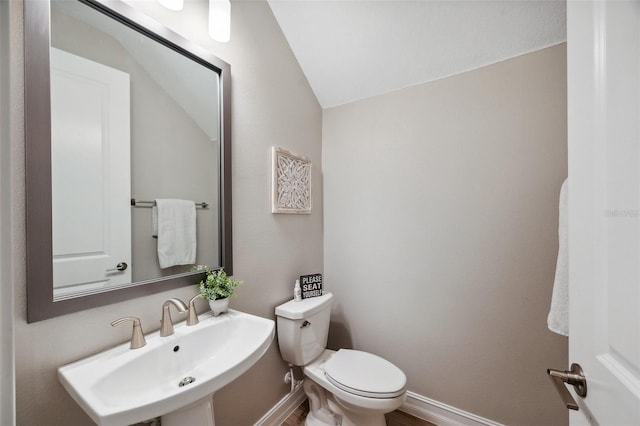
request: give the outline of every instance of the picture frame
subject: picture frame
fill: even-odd
[[[272,147],[272,177],[271,200],[271,211],[275,214],[310,214],[312,209],[311,184],[311,172],[312,162],[310,158],[296,154],[279,147]]]

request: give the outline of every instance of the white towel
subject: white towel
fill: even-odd
[[[559,243],[555,277],[553,289],[551,305],[547,320],[548,327],[551,331],[565,336],[569,336],[569,295],[568,290],[569,282],[568,259],[568,186],[566,179],[561,186],[559,201],[559,225],[558,229]]]
[[[158,214],[157,205],[153,205],[155,206],[152,206],[152,237],[157,238],[158,236]]]
[[[196,211],[195,202],[190,200],[168,199],[156,199],[158,232],[157,248],[160,267],[164,269],[176,265],[187,265],[195,263],[196,255]]]

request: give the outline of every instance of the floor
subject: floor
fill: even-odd
[[[399,411],[395,411],[386,415],[387,426],[437,426],[433,424],[415,417],[406,413]],[[304,420],[309,409],[308,406],[308,401],[306,401],[301,405],[289,416],[281,426],[304,426]]]

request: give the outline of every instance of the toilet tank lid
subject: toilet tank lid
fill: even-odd
[[[290,319],[302,319],[310,316],[330,306],[333,297],[331,293],[325,293],[321,296],[313,297],[297,302],[292,300],[276,307],[275,312],[276,316],[278,316]]]

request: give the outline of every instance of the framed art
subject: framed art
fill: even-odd
[[[312,206],[311,189],[311,159],[303,156],[292,153],[282,148],[272,146],[272,213],[305,214],[310,214]]]

